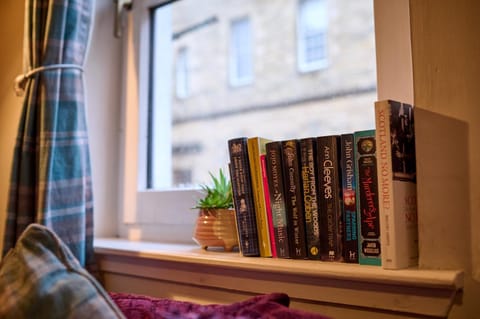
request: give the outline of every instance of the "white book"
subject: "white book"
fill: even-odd
[[[418,228],[417,205],[416,176],[415,147],[414,120],[413,109],[412,105],[389,100],[375,102],[376,137],[378,189],[379,193],[379,207],[381,242],[382,267],[386,269],[400,269],[418,265]]]

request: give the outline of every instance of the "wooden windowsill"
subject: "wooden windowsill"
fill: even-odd
[[[446,316],[463,288],[463,270],[423,270],[419,269],[385,270],[380,267],[328,262],[252,257],[243,257],[237,252],[209,251],[202,250],[198,246],[140,242],[118,239],[105,239],[95,239],[95,248],[101,270],[106,273],[123,274],[127,276],[141,277],[185,284],[253,293],[285,292],[293,299],[306,300],[313,303],[330,303],[388,311],[395,311],[423,315]]]

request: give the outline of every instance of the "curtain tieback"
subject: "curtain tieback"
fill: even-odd
[[[62,69],[75,69],[79,70],[83,72],[83,67],[79,65],[73,64],[54,64],[42,66],[35,68],[24,74],[19,75],[15,79],[15,91],[17,96],[22,96],[25,90],[27,80],[36,74],[44,71]]]

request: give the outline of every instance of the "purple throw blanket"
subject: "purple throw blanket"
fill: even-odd
[[[182,318],[193,319],[251,319],[255,318],[276,319],[325,319],[326,317],[316,314],[304,311],[289,308],[290,299],[288,295],[283,293],[274,293],[256,296],[243,301],[225,305],[218,304],[202,305],[190,302],[178,301],[170,299],[151,298],[146,296],[120,293],[110,293],[111,297],[120,309],[128,319],[178,319]]]

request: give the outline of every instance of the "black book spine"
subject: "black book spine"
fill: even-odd
[[[290,252],[291,258],[300,259],[306,259],[305,228],[303,212],[303,198],[300,173],[300,168],[298,146],[298,140],[288,140],[286,141],[282,141],[282,153],[284,176],[284,183],[288,221]]]
[[[343,200],[343,253],[345,262],[350,263],[358,263],[358,235],[357,230],[358,216],[356,204],[356,180],[355,161],[354,134],[343,134],[341,137],[341,161]]]
[[[318,196],[316,174],[316,166],[317,151],[315,138],[304,138],[299,141],[300,147],[301,176],[304,202],[304,212],[307,255],[309,259],[320,259],[320,238],[319,219]]]
[[[286,209],[282,164],[282,153],[281,142],[277,141],[266,143],[266,157],[267,175],[269,192],[271,209],[274,229],[274,237],[276,250],[278,258],[290,258],[290,253],[288,237],[289,232]]]
[[[230,161],[230,177],[232,184],[232,190],[236,215],[237,227],[241,253],[245,256],[260,256],[258,234],[251,182],[247,145],[247,138],[242,137],[229,140],[228,142]]]
[[[342,248],[342,239],[343,235],[342,224],[342,215],[341,204],[342,200],[340,167],[339,162],[340,157],[339,136],[322,136],[317,138],[317,155],[320,211],[320,223],[321,227],[320,232],[321,254],[321,259],[325,261],[343,261]]]

